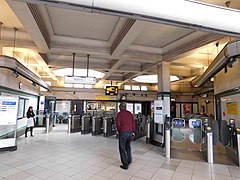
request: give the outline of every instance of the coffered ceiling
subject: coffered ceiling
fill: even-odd
[[[174,26],[131,19],[123,17],[100,14],[44,5],[34,4],[11,0],[0,0],[0,22],[3,22],[1,37],[0,46],[5,47],[13,47],[14,27],[18,29],[16,33],[16,47],[30,49],[38,53],[51,70],[63,68],[72,68],[72,54],[76,52],[76,57],[75,68],[86,68],[87,64],[86,57],[88,53],[90,56],[90,69],[97,70],[105,74],[102,80],[114,80],[125,83],[131,81],[135,76],[146,74],[155,74],[157,65],[162,61],[170,61],[171,75],[176,75],[182,78],[189,78],[201,74],[211,62],[224,45],[224,44],[233,39],[216,33],[198,31]],[[38,70],[39,75],[46,80],[54,80],[50,73]],[[204,2],[218,5],[225,6],[225,1],[219,0],[201,0]],[[240,0],[233,0],[230,4],[230,8],[240,8]],[[33,62],[29,66],[36,68]],[[34,62],[38,65],[38,60]]]

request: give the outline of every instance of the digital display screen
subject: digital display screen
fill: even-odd
[[[192,121],[192,126],[196,127],[200,127],[201,126],[201,122],[199,121]]]
[[[106,86],[105,93],[105,95],[114,96],[118,95],[118,86]]]
[[[162,110],[162,107],[156,107],[156,110]]]

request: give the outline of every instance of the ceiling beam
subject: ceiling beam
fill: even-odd
[[[26,30],[31,36],[33,40],[41,52],[48,52],[50,48],[50,45],[51,39],[45,26],[40,13],[38,9],[37,5],[26,3],[13,1],[11,0],[7,0],[7,1],[9,5],[20,21],[26,29]]]
[[[111,58],[114,59],[118,59],[120,55],[122,55],[126,50],[133,42],[143,30],[146,26],[146,24],[145,22],[132,19],[129,19],[122,28],[121,30],[113,42],[111,46]]]
[[[126,59],[127,58],[121,58],[120,60],[120,57],[127,49],[133,42],[146,26],[146,24],[145,23],[141,21],[137,21],[132,19],[128,19],[116,37],[111,46],[111,54],[110,58],[115,59],[119,59],[111,68],[108,73],[106,73],[102,80],[104,80],[108,79],[108,77],[112,75],[112,73],[116,70],[123,64]]]
[[[163,54],[163,60],[166,61],[173,61],[180,58],[185,57],[191,54],[196,51],[196,49],[213,42],[216,41],[217,41],[224,37],[223,35],[216,34],[210,33],[212,34],[203,35],[197,38],[194,34],[195,33],[193,33],[184,38],[174,43],[169,45],[169,46],[164,48],[165,50],[168,49],[172,49],[164,53]],[[182,42],[187,41],[187,43],[181,43],[182,40]],[[203,34],[201,33],[200,33],[198,34]],[[195,38],[193,38],[194,36],[195,36]],[[177,43],[177,47],[176,45]]]
[[[121,83],[125,83],[129,81],[135,77],[142,75],[149,71],[150,71],[154,68],[157,68],[155,67],[161,63],[162,62],[158,62],[153,64],[148,64],[144,67],[141,69],[143,70],[137,73],[129,73],[123,78],[123,82]]]

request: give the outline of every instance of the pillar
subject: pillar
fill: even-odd
[[[170,117],[170,103],[171,99],[170,94],[170,63],[168,62],[164,62],[164,61],[159,64],[157,68],[158,76],[158,95],[157,99],[159,100],[163,100],[164,101],[164,105],[163,109],[164,111],[164,115],[168,115],[166,116]]]

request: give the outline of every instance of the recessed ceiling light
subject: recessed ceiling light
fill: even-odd
[[[135,81],[145,83],[158,83],[158,76],[156,75],[141,75],[143,76],[138,76],[132,79]],[[180,79],[176,76],[170,76],[170,81],[172,81],[170,82],[175,81]]]

